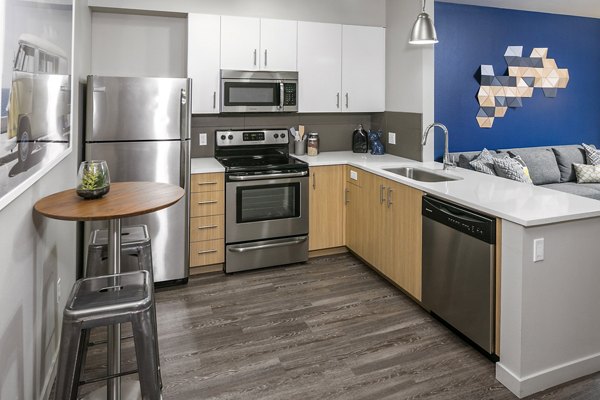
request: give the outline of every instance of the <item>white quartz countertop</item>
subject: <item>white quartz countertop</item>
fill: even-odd
[[[345,164],[357,167],[397,182],[402,183],[427,193],[465,206],[527,227],[587,218],[600,217],[600,201],[549,189],[517,182],[460,168],[453,168],[443,172],[441,163],[433,162],[420,162],[391,155],[375,156],[368,154],[358,154],[347,151],[325,152],[315,156],[294,156],[312,166],[320,166]],[[461,180],[434,183],[412,180],[384,170],[389,167],[410,166],[436,170],[436,172],[462,178]]]
[[[204,158],[191,158],[191,174],[209,173],[224,172],[224,168],[215,158],[209,157]]]

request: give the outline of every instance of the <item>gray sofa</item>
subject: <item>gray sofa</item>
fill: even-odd
[[[520,156],[528,167],[533,184],[547,188],[595,199],[600,201],[600,183],[577,183],[573,163],[586,164],[586,157],[584,149],[579,145],[564,145],[562,146],[532,147],[528,148],[501,149],[495,151],[489,150],[493,155],[501,157],[507,153],[511,156]],[[468,163],[479,155],[480,151],[462,152],[450,153],[450,159],[460,167],[472,170],[474,169]]]

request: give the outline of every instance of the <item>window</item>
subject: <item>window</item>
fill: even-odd
[[[39,55],[38,68],[38,72],[43,73],[53,74],[57,74],[58,72],[59,61],[58,57],[49,55],[40,50]]]
[[[35,49],[26,45],[21,45],[16,56],[15,61],[14,69],[18,71],[29,72],[33,73],[35,70]]]

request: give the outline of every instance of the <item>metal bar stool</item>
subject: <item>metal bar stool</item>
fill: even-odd
[[[150,275],[150,282],[153,282],[153,269],[151,241],[147,226],[142,224],[123,227],[121,231],[121,271],[126,272],[142,270],[148,271]],[[108,267],[108,229],[99,229],[93,231],[89,240],[85,277],[95,277],[109,274]],[[158,339],[156,316],[154,310],[153,317],[154,335]],[[159,374],[159,381],[162,389],[162,375],[160,372],[160,360],[157,359]],[[159,356],[158,341],[155,353]],[[91,345],[103,344],[103,342],[96,342]]]
[[[144,270],[148,271],[153,281],[153,270],[151,240],[146,225],[134,225],[122,228],[121,241],[121,272]],[[108,267],[108,230],[103,229],[93,231],[90,237],[88,248],[88,253],[85,273],[85,277],[93,277],[109,274]]]
[[[132,326],[137,365],[138,370],[117,374],[121,376],[130,373],[138,372],[142,399],[149,400],[159,400],[161,396],[158,365],[157,342],[153,318],[154,304],[152,285],[148,271],[135,271],[126,273],[81,279],[76,282],[67,301],[63,316],[63,324],[59,356],[55,399],[76,400],[84,360],[87,346],[85,344],[91,328],[129,322]],[[104,379],[114,378],[117,376],[108,376]]]

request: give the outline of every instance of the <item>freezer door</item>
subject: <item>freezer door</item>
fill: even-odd
[[[181,200],[171,207],[152,213],[136,217],[122,219],[122,226],[147,224],[151,240],[155,282],[160,282],[184,279],[188,278],[189,256],[189,175],[186,161],[189,156],[189,141],[167,141],[163,142],[144,142],[94,143],[86,145],[86,158],[107,160],[111,181],[149,181],[170,183],[186,188],[186,195]],[[107,229],[107,222],[86,223],[85,241],[87,245],[90,232],[95,229]],[[179,160],[184,160],[183,165]]]
[[[191,86],[191,80],[183,78],[136,78],[92,76],[88,76],[87,97],[88,106],[87,111],[86,141],[119,141],[189,139],[189,110]]]

